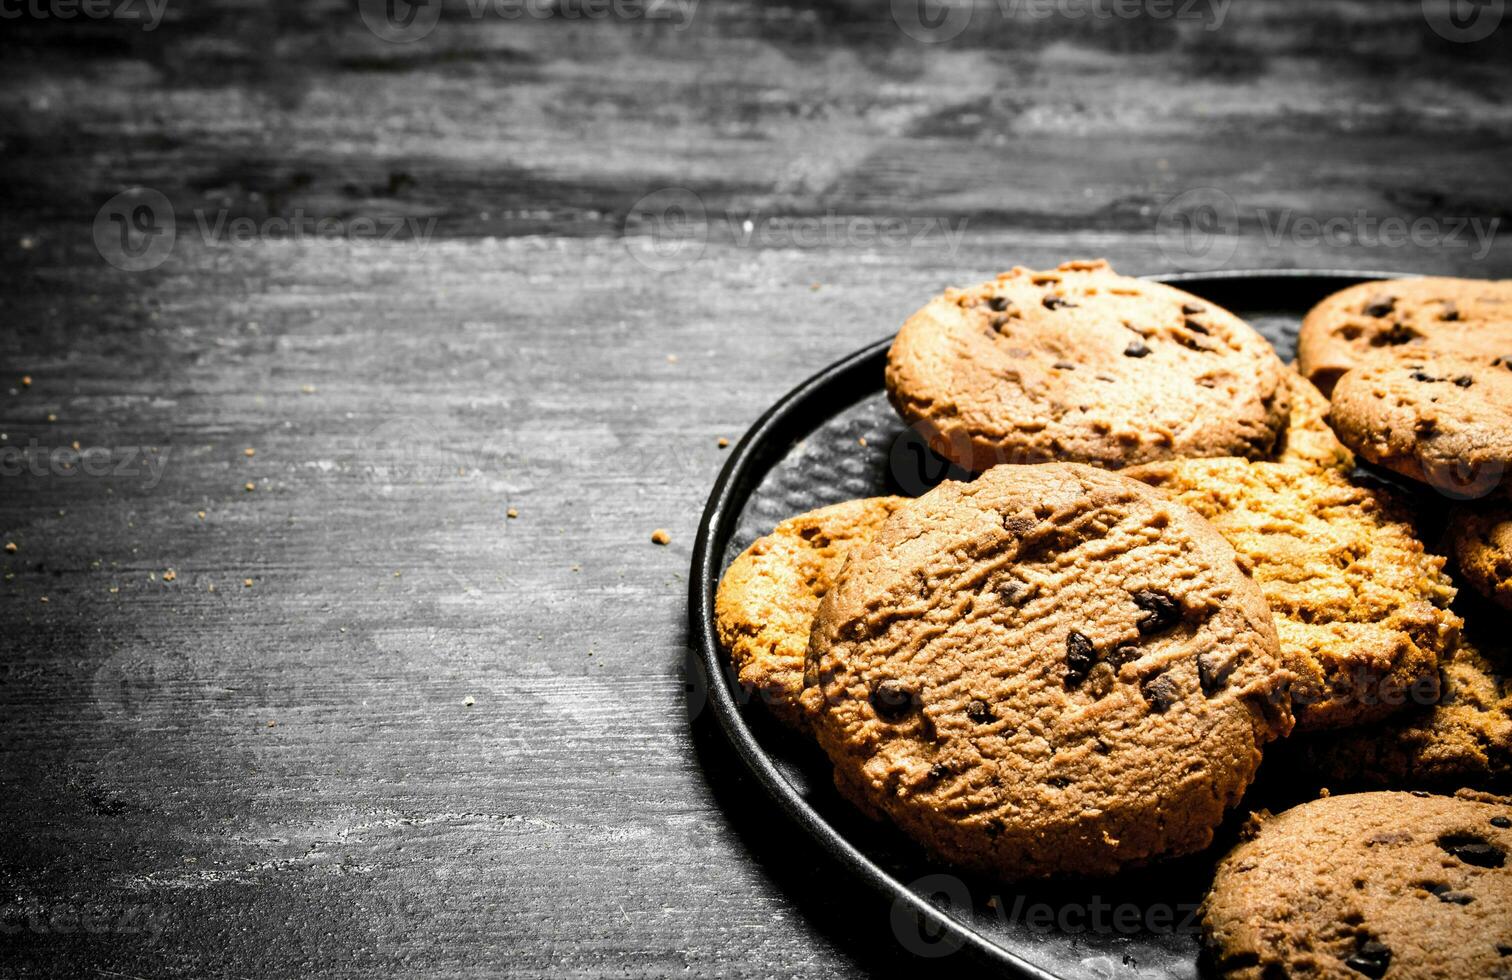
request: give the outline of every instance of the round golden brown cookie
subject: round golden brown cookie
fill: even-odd
[[[1463,577],[1479,592],[1503,607],[1512,610],[1512,506],[1500,504],[1475,507],[1459,507],[1451,516],[1449,524],[1450,541]]]
[[[1337,785],[1406,786],[1463,786],[1498,787],[1512,785],[1512,649],[1498,627],[1486,622],[1478,630],[1472,618],[1459,645],[1442,664],[1439,703],[1410,709],[1386,722],[1297,742],[1303,765]]]
[[[1125,473],[1159,488],[1208,519],[1249,565],[1275,616],[1283,663],[1297,676],[1291,689],[1298,731],[1345,727],[1389,716],[1411,704],[1434,700],[1440,657],[1455,647],[1461,621],[1448,607],[1456,592],[1443,568],[1445,559],[1425,552],[1406,511],[1384,490],[1357,486],[1340,473],[1304,464],[1220,458],[1160,462],[1132,468]]]
[[[1134,480],[1081,464],[994,467],[971,483],[948,482],[900,508],[871,544],[855,549],[814,620],[803,700],[819,742],[835,764],[837,787],[868,811],[881,813],[948,862],[1008,878],[1111,873],[1127,865],[1201,849],[1256,772],[1262,744],[1290,730],[1290,708],[1269,609],[1228,545],[1197,515]]]
[[[1324,299],[1305,316],[1298,339],[1298,361],[1301,372],[1327,395],[1341,376],[1376,351],[1394,348],[1409,349],[1422,353],[1464,354],[1476,359],[1512,358],[1512,282],[1449,278],[1422,278],[1371,282],[1349,287]]]
[[[882,497],[849,501],[805,513],[779,523],[772,533],[758,539],[732,562],[722,578],[716,595],[716,622],[720,640],[730,658],[742,687],[758,696],[778,718],[801,729],[805,722],[796,702],[802,685],[806,649],[814,614],[853,545],[869,540],[906,497]]]
[[[1278,439],[1272,456],[1276,461],[1300,464],[1350,473],[1355,465],[1353,454],[1340,442],[1327,420],[1330,405],[1329,400],[1289,365],[1284,372],[1291,404],[1287,425]]]
[[[1261,814],[1247,827],[1249,836],[1221,861],[1203,908],[1204,931],[1216,975],[1227,980],[1266,980],[1283,977],[1412,980],[1464,980],[1468,978],[1512,978],[1512,823],[1512,801],[1486,796],[1474,798],[1391,792],[1374,792],[1321,798],[1274,816]]]
[[[1506,495],[1512,488],[1508,472],[1512,464],[1512,363],[1495,365],[1443,354],[1427,356],[1393,351],[1377,354],[1343,376],[1335,387],[1329,419],[1341,441],[1366,460],[1428,484],[1448,496],[1463,499]]]
[[[1134,463],[1186,456],[1267,456],[1286,422],[1289,403],[1283,366],[1268,343],[1243,321],[1220,307],[1167,285],[1119,276],[1103,262],[1069,262],[1047,273],[1018,268],[974,289],[948,290],[907,320],[891,348],[885,377],[890,399],[905,420],[918,426],[938,454],[974,473],[1002,462],[1081,461],[1113,469]]]

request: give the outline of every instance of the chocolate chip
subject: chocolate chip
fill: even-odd
[[[1495,816],[1490,819],[1491,825],[1503,829],[1512,828],[1512,820],[1504,816]]]
[[[1191,303],[1184,303],[1181,308],[1182,313],[1188,315],[1194,315],[1206,312],[1206,307],[1199,304]]]
[[[1053,367],[1060,370],[1075,370],[1075,365],[1066,361],[1058,361],[1054,363]]]
[[[1404,344],[1418,336],[1416,331],[1402,323],[1393,323],[1389,329],[1371,338],[1371,346],[1396,346]]]
[[[1038,523],[1036,519],[1026,515],[1020,514],[1005,517],[1002,522],[1004,530],[1016,536],[1020,536],[1034,529]]]
[[[1385,976],[1392,958],[1392,951],[1388,946],[1376,940],[1366,940],[1360,944],[1355,953],[1345,960],[1345,965],[1355,971],[1375,980]]]
[[[1444,891],[1436,893],[1439,901],[1449,904],[1462,905],[1469,905],[1475,901],[1473,896],[1463,892]]]
[[[1155,713],[1163,713],[1179,700],[1180,692],[1176,681],[1167,674],[1161,673],[1147,680],[1141,686],[1142,693]]]
[[[1454,322],[1460,320],[1460,315],[1456,304],[1452,301],[1445,301],[1439,318],[1444,321]]]
[[[995,718],[987,702],[981,699],[974,699],[967,705],[966,713],[969,719],[977,723],[985,723]]]
[[[1469,834],[1448,834],[1439,838],[1437,842],[1439,847],[1465,863],[1480,867],[1493,868],[1503,867],[1505,860],[1505,852],[1498,846],[1477,836]]]
[[[1425,383],[1435,383],[1441,380],[1426,373],[1420,370],[1412,372],[1409,376],[1412,380]]]
[[[1170,596],[1150,590],[1140,590],[1130,594],[1133,601],[1144,614],[1136,623],[1138,631],[1143,635],[1148,635],[1165,630],[1180,620],[1181,616],[1180,605]]]
[[[1012,605],[1017,603],[1024,593],[1025,587],[1020,583],[1012,580],[1002,583],[998,590],[998,594],[1000,598],[1004,603]]]
[[[930,779],[937,781],[943,779],[949,775],[949,770],[944,764],[936,763],[930,767],[928,774]]]
[[[994,296],[987,299],[987,305],[990,310],[1001,313],[1007,311],[1010,305],[1008,300],[1003,297]]]
[[[1463,375],[1454,379],[1454,384],[1459,387],[1464,388],[1468,388],[1472,386],[1475,380],[1469,375]]]
[[[1052,294],[1044,297],[1041,304],[1047,309],[1053,311],[1062,308],[1074,308],[1078,305],[1071,302],[1056,294]]]
[[[1235,659],[1226,657],[1214,652],[1207,652],[1197,656],[1197,662],[1200,685],[1204,695],[1210,696],[1220,690],[1235,668]]]
[[[1209,335],[1209,329],[1196,321],[1187,318],[1184,322],[1185,328],[1193,332],[1203,335]]]
[[[870,701],[879,718],[885,722],[894,723],[903,720],[911,714],[915,707],[915,697],[901,682],[894,680],[884,680],[874,687]]]
[[[1389,314],[1395,309],[1395,298],[1390,296],[1383,296],[1375,299],[1365,306],[1363,311],[1365,315],[1379,318]]]
[[[1130,343],[1123,352],[1125,356],[1137,358],[1141,358],[1146,356],[1151,352],[1149,347],[1142,341],[1137,340]]]
[[[1067,671],[1064,679],[1068,685],[1076,685],[1084,680],[1096,662],[1096,652],[1092,642],[1084,635],[1074,630],[1067,633],[1066,642],[1066,659]]]
[[[1433,794],[1420,790],[1409,791],[1411,796],[1418,798],[1428,798]]]
[[[1139,647],[1132,645],[1120,645],[1114,649],[1107,661],[1116,669],[1124,664],[1138,659],[1140,655]]]

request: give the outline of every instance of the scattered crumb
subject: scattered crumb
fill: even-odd
[[[119,587],[115,586],[111,586],[108,590],[109,594],[119,594]]]
[[[207,590],[212,593],[216,591],[216,586],[212,583],[208,585]]]
[[[57,415],[54,413],[49,413],[47,416],[47,421],[50,423],[57,421]]]
[[[465,697],[462,704],[466,707],[471,707],[475,705],[475,700],[471,695]]]
[[[316,393],[317,389],[314,385],[307,384],[301,386],[301,392],[304,394],[312,394]]]
[[[49,596],[40,596],[40,602],[45,604],[49,602]]]
[[[402,577],[402,570],[395,570],[393,574],[393,578],[398,578]]]
[[[74,440],[71,444],[71,448],[76,451],[78,451],[81,449],[81,445],[78,440]]]
[[[651,541],[656,544],[665,546],[671,543],[671,537],[668,531],[664,529],[658,528],[651,533]]]
[[[24,375],[21,379],[21,384],[23,388],[29,388],[32,384],[32,378],[28,375]]]
[[[7,554],[16,554],[19,548],[15,542],[6,542],[4,549]]]
[[[31,250],[35,245],[35,241],[31,236],[21,237],[18,243],[22,250]]]
[[[730,444],[730,440],[724,437],[720,437],[717,442],[718,448],[727,448]]]
[[[810,287],[811,291],[818,291],[821,287],[821,283],[812,283]]]
[[[245,492],[251,492],[255,491],[256,487],[255,483],[249,480],[244,486]]]
[[[149,581],[156,581],[157,577],[155,572],[149,572],[148,577]]]
[[[206,519],[206,511],[201,510],[197,512],[197,518],[202,521]]]
[[[256,450],[252,447],[248,447],[243,450],[245,456],[249,458],[255,456]]]
[[[678,354],[667,354],[667,360],[669,364],[674,364],[678,363],[679,359]]]
[[[513,508],[509,508],[506,512],[507,518],[512,519],[516,519],[519,515],[517,509]]]
[[[581,566],[577,564],[570,565],[570,572],[577,573],[581,572]]]
[[[267,727],[271,729],[272,728],[276,728],[277,724],[276,720],[270,719],[267,723]]]
[[[865,437],[859,437],[857,441],[859,446],[864,447],[868,446]]]
[[[176,571],[170,568],[166,570],[162,575],[162,579],[165,583],[176,581]]]
[[[254,581],[252,578],[247,578],[243,580],[244,587],[249,588],[253,587]]]

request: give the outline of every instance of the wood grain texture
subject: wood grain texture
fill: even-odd
[[[752,797],[729,754],[688,725],[684,701],[685,577],[696,520],[730,439],[815,368],[887,333],[934,291],[1008,267],[1098,254],[1137,274],[1183,265],[1158,217],[1174,194],[1211,186],[1235,204],[1232,267],[1341,267],[1512,276],[1509,242],[1313,245],[1273,225],[1308,218],[1507,219],[1512,67],[1505,30],[1477,44],[1453,45],[1429,31],[1418,3],[1234,3],[1222,28],[1155,20],[1005,18],[984,6],[979,24],[952,44],[919,45],[863,5],[700,4],[686,29],[642,21],[473,17],[456,4],[424,41],[388,45],[366,30],[353,3],[245,4],[219,0],[169,12],[155,31],[123,20],[20,18],[0,33],[0,446],[5,618],[0,640],[0,975],[268,976],[297,974],[850,976],[898,964],[884,910],[827,891],[832,873]],[[132,185],[161,192],[177,215],[172,253],[156,268],[131,274],[102,261],[91,226],[105,201]],[[650,267],[635,201],[668,186],[695,193],[707,219],[679,262]],[[258,232],[245,242],[204,232],[218,221],[296,217],[337,221],[331,241]],[[375,242],[361,220],[414,219],[423,232]]]

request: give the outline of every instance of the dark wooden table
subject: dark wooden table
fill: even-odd
[[[1011,266],[1102,254],[1133,274],[1196,267],[1333,267],[1512,276],[1510,239],[1485,233],[1512,217],[1512,48],[1506,28],[1471,43],[1436,34],[1419,3],[1235,2],[1218,21],[1055,13],[990,3],[949,43],[915,41],[877,4],[710,3],[595,17],[456,3],[422,40],[392,44],[365,27],[366,3],[179,3],[155,22],[140,0],[121,16],[61,18],[68,0],[38,0],[0,25],[0,530],[6,543],[0,659],[0,974],[135,977],[358,975],[855,975],[900,963],[885,912],[859,901],[764,805],[684,702],[686,574],[692,535],[723,450],[767,405],[819,366],[889,332],[933,291]],[[1408,242],[1379,234],[1387,218],[1416,230]]]

